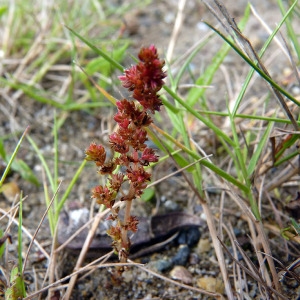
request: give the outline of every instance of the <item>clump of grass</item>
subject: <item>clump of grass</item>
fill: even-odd
[[[14,262],[12,267],[8,274],[6,272],[5,277],[7,278],[6,282],[3,282],[4,285],[5,299],[15,299],[22,298],[26,296],[25,285],[23,273],[22,244],[23,241],[22,236],[22,232],[23,208],[22,210],[23,200],[22,193],[14,196],[19,197],[19,202],[12,212],[14,218],[17,212],[19,213],[18,228],[18,240],[17,244],[18,256],[18,262]],[[28,132],[29,128],[27,128],[20,139],[11,156],[7,163],[6,167],[1,177],[0,182],[0,191],[2,190],[6,177],[9,172],[11,168],[23,141],[25,137]],[[4,233],[2,229],[0,229],[1,238],[0,247],[0,259],[3,259],[3,256],[6,250],[7,242],[12,243],[12,238],[9,232],[9,227],[8,225]]]

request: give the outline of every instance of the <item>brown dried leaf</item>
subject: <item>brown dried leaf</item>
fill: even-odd
[[[16,197],[16,196],[20,194],[20,190],[16,182],[12,181],[13,182],[6,183],[2,185],[1,191],[5,197],[9,202],[13,202]]]

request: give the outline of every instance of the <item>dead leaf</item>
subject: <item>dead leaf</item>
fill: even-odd
[[[20,190],[16,182],[15,181],[11,181],[13,182],[6,183],[2,185],[1,191],[5,197],[9,202],[13,202],[18,194],[19,196],[20,194]]]

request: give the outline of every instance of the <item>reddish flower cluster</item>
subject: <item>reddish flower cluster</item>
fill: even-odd
[[[160,110],[162,103],[157,93],[162,87],[164,83],[163,80],[166,76],[162,69],[164,65],[164,61],[159,60],[158,56],[157,51],[154,45],[151,45],[147,48],[142,48],[138,56],[140,61],[137,65],[125,70],[125,75],[119,77],[120,80],[123,81],[123,86],[133,92],[133,98],[137,100],[144,108],[145,110],[149,109],[153,113]]]
[[[93,189],[92,193],[92,197],[96,199],[98,204],[102,204],[111,209],[112,214],[109,217],[110,220],[115,221],[115,225],[110,227],[107,233],[112,237],[114,250],[119,254],[123,261],[127,259],[130,243],[127,234],[128,230],[135,232],[137,231],[138,221],[136,217],[130,215],[131,200],[141,196],[147,186],[147,182],[151,180],[151,174],[145,171],[144,167],[149,165],[149,163],[158,161],[158,157],[153,149],[148,147],[145,143],[147,140],[147,131],[144,129],[153,122],[148,112],[154,113],[159,110],[162,103],[157,92],[162,88],[163,80],[167,75],[162,71],[165,62],[159,60],[156,48],[152,45],[147,48],[142,48],[138,56],[140,61],[137,65],[125,70],[125,74],[119,77],[125,87],[133,92],[132,97],[138,101],[140,105],[126,99],[121,100],[116,103],[118,111],[114,118],[118,125],[118,129],[109,136],[110,149],[120,154],[116,157],[106,161],[106,152],[103,146],[92,143],[86,151],[86,159],[90,161],[94,161],[99,168],[99,173],[104,174],[108,174],[108,183],[104,186],[98,186]],[[125,215],[123,221],[118,216],[119,211],[113,207],[124,182],[128,182],[129,188],[126,194],[122,190],[122,196],[118,199],[126,202]],[[113,173],[118,165],[126,169],[124,173]]]

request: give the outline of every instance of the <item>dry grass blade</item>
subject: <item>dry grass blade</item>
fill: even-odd
[[[106,262],[113,256],[114,252],[112,251],[110,251],[110,252],[102,256],[98,259],[97,260],[92,262],[91,265],[94,264],[95,264],[99,262],[99,265],[104,264]],[[85,278],[94,272],[95,268],[92,269],[80,277],[79,280],[81,280]]]
[[[300,257],[294,261],[286,267],[284,266],[282,262],[277,259],[273,257],[272,258],[277,262],[278,262],[282,269],[278,274],[280,278],[280,282],[284,281],[286,275],[288,274],[292,277],[300,284],[300,276],[295,272],[293,271],[296,270],[299,266],[300,268]],[[262,253],[266,255],[268,254]]]
[[[79,256],[74,269],[76,271],[80,268],[83,263],[84,260],[91,243],[101,220],[102,220],[103,216],[103,214],[102,213],[98,213],[95,217],[91,228],[88,233],[88,235],[82,248],[82,250]],[[70,298],[77,279],[78,274],[74,274],[71,279],[69,283],[68,288],[65,295],[64,295],[63,299],[68,299]]]
[[[219,12],[218,12],[213,9],[213,15],[221,15],[226,21],[229,26],[225,25],[225,28],[228,32],[228,28],[230,28],[236,36],[243,50],[253,62],[257,62],[260,69],[270,78],[272,78],[263,63],[250,42],[241,32],[234,21],[234,20],[229,14],[224,5],[219,1],[215,0],[214,2],[218,8]],[[260,224],[255,225],[258,232],[265,251],[268,255],[267,258],[268,262],[276,289],[280,292],[280,287],[276,270],[273,261],[271,257],[271,250],[262,225],[260,221]],[[299,126],[280,92],[273,86],[268,85],[271,89],[275,95],[284,111],[290,120],[296,132],[299,130]]]
[[[259,15],[253,6],[253,5],[250,4],[250,8],[253,14],[259,21],[269,34],[273,33],[272,32],[272,31],[266,23]],[[288,52],[283,46],[280,42],[280,40],[275,35],[274,40],[278,46],[286,56],[290,59],[290,56]]]
[[[243,292],[243,285],[242,281],[246,281],[246,279],[244,275],[241,271],[242,271],[239,265],[237,264],[233,264],[233,272],[234,280],[235,284],[234,285],[237,292],[238,290],[241,295]],[[229,228],[228,228],[224,225],[223,225],[227,233],[231,243],[231,246],[233,250],[233,255],[237,261],[238,259],[238,251],[235,242],[234,242],[236,238],[233,227],[231,223],[229,223]],[[246,288],[247,290],[247,285]]]
[[[50,202],[50,203],[43,215],[40,221],[40,222],[37,227],[36,230],[33,235],[32,240],[31,240],[26,253],[23,265],[23,275],[25,270],[25,269],[28,258],[29,253],[31,249],[35,239],[42,224],[44,220],[47,215],[48,212],[51,207],[60,188],[62,182],[60,182],[58,187]]]
[[[113,104],[116,105],[116,99],[109,93],[98,84],[97,83],[93,78],[86,73],[86,72],[80,65],[76,64],[80,69],[87,77],[99,91],[101,93]],[[75,61],[74,63],[76,63]]]
[[[274,294],[282,299],[286,299],[286,297],[274,289],[270,286],[267,285],[267,284],[261,276],[260,276],[258,271],[254,265],[256,272],[251,271],[244,266],[244,265],[234,258],[224,243],[219,239],[220,242],[227,253],[234,262],[239,265],[241,269],[242,269],[250,276],[256,281],[266,288],[267,291],[274,293]],[[236,245],[238,246],[240,252],[244,254],[246,258],[247,256],[237,242],[236,241]],[[248,261],[251,262],[250,258],[248,258]]]
[[[264,234],[263,229],[261,225],[261,222],[256,221],[254,216],[250,209],[250,208],[243,199],[232,190],[231,189],[228,193],[244,213],[246,217],[253,242],[253,245],[263,245],[270,250],[271,249],[265,246],[264,239],[267,239],[266,238]],[[257,257],[260,264],[260,265],[263,269],[264,274],[269,285],[271,285],[271,281],[269,273],[268,273],[266,268],[264,265],[264,260],[260,252],[255,248]],[[275,265],[274,268],[275,270]],[[276,275],[277,277],[277,272]]]
[[[280,280],[282,282],[287,275],[287,274],[291,276],[300,284],[300,276],[294,272],[293,271],[300,267],[300,258],[298,258],[287,267],[284,267],[284,270],[283,270],[279,272]]]
[[[204,157],[203,157],[188,165],[182,168],[179,168],[178,170],[171,173],[155,181],[150,184],[147,185],[147,188],[154,186],[163,181],[175,175],[180,173],[185,170],[198,163],[202,160],[205,159],[207,159],[213,155],[209,155]]]
[[[288,107],[283,97],[279,91],[275,88],[272,85],[271,87],[272,91],[273,91],[277,98],[280,104],[284,110],[286,114],[290,120],[295,130],[298,131],[300,127],[299,126]],[[258,62],[260,67],[269,78],[272,78],[267,70],[252,47],[251,43],[243,36],[242,36],[247,42],[253,51]]]
[[[296,63],[293,57],[286,41],[282,34],[280,33],[281,34],[281,38],[282,38],[288,54],[291,64],[293,71],[298,82],[298,85],[300,85],[300,78],[299,71],[298,71]]]
[[[253,62],[257,62],[260,69],[270,78],[272,78],[256,52],[253,47],[250,41],[243,35],[234,21],[234,18],[231,17],[225,7],[220,1],[214,0],[221,13],[226,20],[230,27],[236,35],[238,39],[239,43],[244,51]],[[269,86],[277,98],[281,106],[290,120],[295,130],[298,131],[300,127],[299,126],[281,94],[274,86]],[[228,26],[225,26],[226,30],[228,30]],[[219,14],[216,12],[214,12],[214,15]]]
[[[91,223],[94,222],[94,218],[96,217],[94,217],[87,222],[81,227],[73,234],[62,244],[55,249],[56,254],[57,253],[61,251],[75,238],[79,235],[81,231],[83,231],[86,227],[90,226]]]
[[[34,243],[47,259],[50,259],[50,257],[46,250],[43,247],[35,238],[34,241]],[[6,214],[8,213],[1,208],[0,209],[0,213],[4,214],[2,215],[8,217],[10,221],[11,222],[18,226],[19,226],[19,223],[15,218],[8,215]],[[22,225],[22,231],[27,235],[30,240],[32,240],[33,238],[32,234],[27,230],[27,228]]]
[[[225,18],[225,19],[230,20],[229,15],[227,11],[223,9],[224,5],[223,6],[220,2],[216,1],[203,0],[206,6],[212,14],[218,21],[229,35],[234,39],[234,37],[232,34],[232,32],[225,22],[223,21],[224,19],[222,19],[220,14],[217,12],[219,8],[222,12],[224,16],[225,15],[228,18]],[[229,22],[229,23],[230,24],[232,21]],[[236,24],[235,25],[236,27]]]
[[[173,30],[169,44],[166,56],[167,61],[170,62],[171,62],[172,57],[177,38],[180,30],[181,25],[183,21],[183,12],[186,2],[186,0],[181,0],[179,1],[178,2],[178,10],[176,19],[174,25]]]
[[[296,156],[285,169],[281,170],[278,174],[278,175],[273,178],[267,183],[265,184],[264,189],[264,190],[269,192],[282,185],[285,183],[288,183],[295,175],[299,174],[299,169],[294,165],[297,165],[298,161],[298,159]]]
[[[241,247],[237,241],[235,240],[234,242],[241,254],[248,267],[249,271],[255,274],[259,277],[260,282],[265,282],[266,285],[265,278],[264,280],[263,276],[259,270],[254,264],[249,257]],[[252,243],[253,245],[253,240]],[[262,254],[261,251],[260,253]]]

